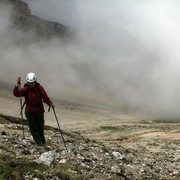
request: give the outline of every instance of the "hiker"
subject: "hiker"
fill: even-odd
[[[14,88],[13,91],[13,95],[17,97],[23,96],[24,98],[25,96],[25,102],[26,106],[25,109],[25,113],[29,126],[30,131],[33,138],[37,145],[43,145],[46,143],[44,133],[44,112],[43,102],[50,106],[50,107],[54,108],[54,106],[52,102],[48,96],[42,85],[40,85],[37,81],[36,75],[35,74],[31,72],[32,73],[28,73],[26,77],[26,82],[28,83],[25,83],[24,87],[20,88],[19,89],[19,84],[21,84],[21,77],[18,77],[17,79],[17,83]],[[24,104],[23,106],[20,108],[23,108]]]

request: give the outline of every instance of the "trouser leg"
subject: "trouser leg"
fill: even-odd
[[[37,120],[38,129],[41,140],[44,145],[45,143],[44,128],[44,113],[40,113],[36,115],[38,116],[37,117],[38,121]]]
[[[30,131],[32,136],[34,140],[37,144],[45,144],[44,129],[44,114],[43,112],[41,113],[36,114],[32,113],[25,112],[26,117],[28,122]]]

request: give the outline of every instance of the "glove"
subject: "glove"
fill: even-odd
[[[53,104],[51,104],[51,108],[53,108],[54,110],[55,105]]]
[[[48,113],[50,110],[51,107],[54,111],[54,106],[55,108],[54,104],[50,104],[52,105],[49,105]]]
[[[18,77],[17,80],[17,85],[21,84],[21,77]]]

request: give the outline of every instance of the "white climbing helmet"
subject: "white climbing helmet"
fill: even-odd
[[[28,73],[26,77],[26,81],[30,83],[35,82],[37,79],[35,74],[31,72],[32,73]]]

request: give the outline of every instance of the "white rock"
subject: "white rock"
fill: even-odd
[[[43,163],[49,166],[52,164],[55,159],[54,154],[56,153],[53,151],[47,151],[49,152],[45,152],[42,154],[41,155],[39,158],[39,159],[36,160],[36,162],[41,163]]]
[[[61,164],[66,163],[66,159],[63,159],[58,162]]]
[[[117,159],[121,159],[121,161],[124,157],[124,155],[123,155],[118,152],[112,152],[113,156]]]
[[[118,172],[119,171],[119,167],[116,165],[114,166],[112,166],[111,169],[113,172]]]

